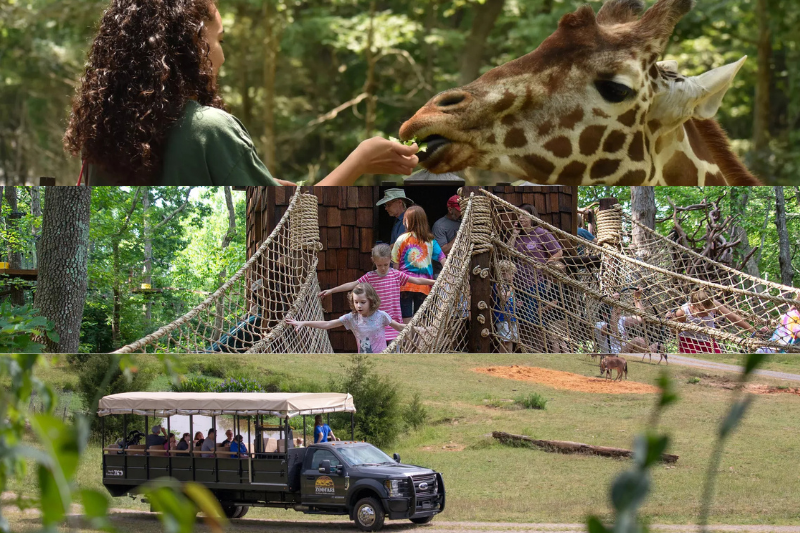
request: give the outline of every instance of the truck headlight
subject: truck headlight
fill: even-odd
[[[395,497],[401,495],[401,480],[385,480],[384,484],[390,497]]]

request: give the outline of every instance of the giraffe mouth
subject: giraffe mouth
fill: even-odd
[[[427,143],[427,148],[425,152],[420,152],[417,154],[420,162],[423,163],[429,160],[434,154],[436,152],[442,148],[452,143],[452,141],[440,135],[431,135],[419,140],[419,143]]]

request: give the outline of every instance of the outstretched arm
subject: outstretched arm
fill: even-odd
[[[329,321],[296,321],[292,319],[287,319],[286,322],[291,325],[295,327],[295,329],[299,329],[302,327],[309,327],[328,330],[333,329],[337,327],[343,326],[342,322],[338,319],[333,320]]]
[[[431,286],[435,284],[435,280],[431,279],[415,277],[409,277],[408,280],[409,283],[420,285],[426,285]]]
[[[418,157],[415,155],[420,148],[415,144],[408,146],[379,137],[374,137],[363,142],[349,155],[347,159],[325,178],[315,185],[320,186],[351,186],[362,174],[395,174],[410,175],[418,163]]]
[[[756,331],[754,327],[748,323],[745,319],[735,312],[731,310],[726,306],[720,303],[715,300],[715,304],[722,315],[726,317],[729,321],[738,326],[750,332],[754,332]]]
[[[319,298],[323,298],[334,293],[347,292],[351,291],[355,288],[359,281],[354,281],[352,282],[343,284],[333,288],[321,291],[318,295]]]
[[[399,332],[403,330],[406,325],[407,324],[401,324],[394,320],[392,320],[392,322],[388,325],[390,326],[394,329]]]

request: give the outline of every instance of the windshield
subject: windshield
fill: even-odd
[[[377,448],[371,445],[364,446],[345,447],[337,449],[338,453],[342,456],[347,463],[352,466],[372,464],[396,463],[393,459]]]

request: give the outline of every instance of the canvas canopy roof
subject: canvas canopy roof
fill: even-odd
[[[129,392],[102,397],[99,403],[98,416],[106,416],[116,414],[132,414],[156,416],[189,415],[202,415],[209,416],[225,414],[248,415],[264,415],[289,417],[337,412],[356,412],[352,395],[339,393],[186,393],[164,392]]]

